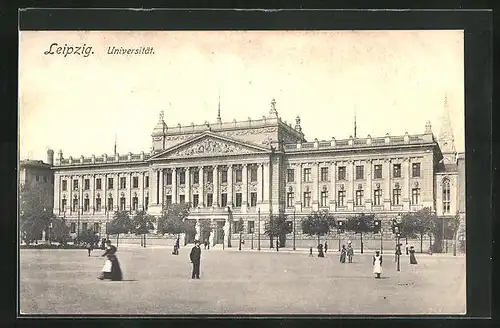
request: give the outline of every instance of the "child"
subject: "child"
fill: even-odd
[[[309,252],[309,257],[313,257],[313,250],[311,246]]]

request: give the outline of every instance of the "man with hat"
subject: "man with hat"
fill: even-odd
[[[190,253],[190,259],[193,265],[192,278],[193,279],[200,279],[199,274],[200,276],[200,267],[201,253],[200,242],[196,239],[195,244]]]

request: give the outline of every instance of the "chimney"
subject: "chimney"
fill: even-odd
[[[47,163],[52,166],[54,165],[54,151],[52,149],[48,149],[47,152]]]

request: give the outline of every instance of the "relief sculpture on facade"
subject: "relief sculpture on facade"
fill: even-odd
[[[235,153],[242,154],[246,154],[251,153],[249,150],[237,145],[226,143],[213,139],[209,138],[196,143],[187,147],[174,152],[172,156],[178,157],[193,156],[200,154],[212,154],[210,155],[227,154]]]

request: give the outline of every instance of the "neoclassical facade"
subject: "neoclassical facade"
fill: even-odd
[[[421,134],[411,135],[357,138],[306,141],[298,115],[294,127],[280,119],[273,99],[268,115],[258,119],[249,119],[245,121],[221,122],[220,111],[215,122],[196,125],[168,127],[162,113],[152,133],[152,147],[150,153],[120,154],[73,158],[66,158],[59,152],[54,164],[54,214],[67,219],[74,234],[79,229],[92,228],[101,233],[105,233],[106,222],[111,219],[114,211],[121,210],[132,211],[144,210],[153,215],[160,215],[163,206],[174,203],[191,203],[190,221],[210,220],[214,231],[208,236],[186,236],[188,243],[195,238],[209,238],[213,244],[223,243],[222,230],[229,239],[230,222],[243,218],[245,235],[264,231],[265,223],[272,214],[284,213],[298,220],[315,210],[328,210],[338,218],[345,218],[356,213],[372,212],[387,223],[398,214],[430,207],[440,213],[443,181],[449,181],[452,189],[449,213],[459,208],[458,169],[443,175],[443,153],[428,121]],[[296,232],[300,234],[300,224],[296,224]]]

